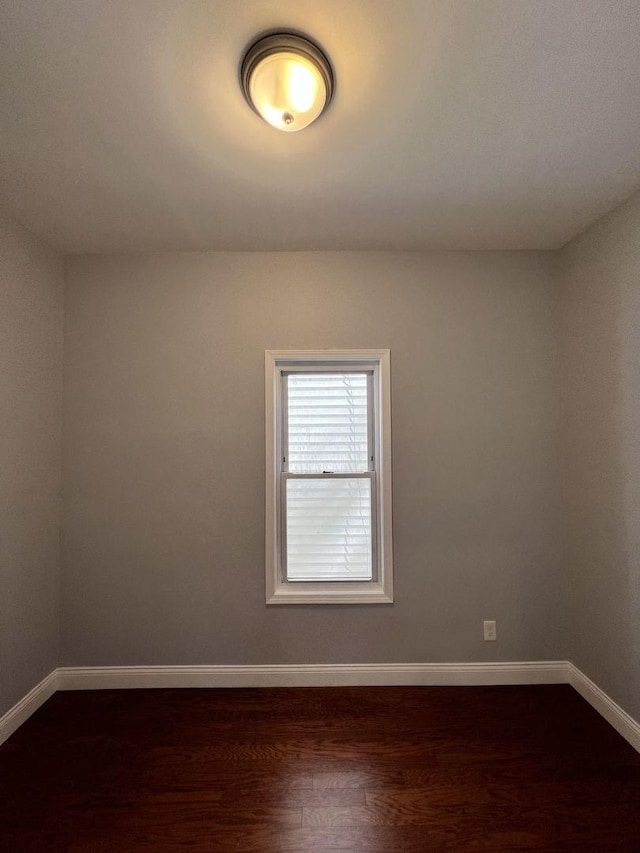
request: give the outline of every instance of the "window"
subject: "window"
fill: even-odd
[[[266,556],[267,603],[392,603],[391,484],[389,350],[325,351],[266,351],[266,439],[267,449]]]

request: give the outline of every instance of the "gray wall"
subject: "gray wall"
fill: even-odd
[[[74,258],[67,260],[64,475],[63,650],[58,654],[61,397],[63,301],[61,261],[31,234],[0,215],[0,387],[1,411],[0,714],[58,664],[447,661],[570,658],[636,718],[640,717],[640,289],[640,194],[570,243],[561,253],[381,253],[217,254]],[[365,347],[391,347],[392,377],[396,604],[390,607],[267,607],[264,603],[264,468],[263,353],[265,348]],[[483,644],[480,625],[483,618],[498,619],[499,642]],[[564,463],[565,539],[560,481],[561,456]]]
[[[640,194],[596,224],[566,247],[559,260],[564,277],[562,312],[563,413],[569,555],[568,572],[572,634],[569,658],[636,719],[640,719]]]
[[[0,214],[0,494],[0,716],[57,665],[59,640],[59,558],[63,302],[62,261],[31,234]]]
[[[216,254],[70,258],[66,265],[63,663],[82,665],[307,662],[464,661],[564,658],[565,653],[558,443],[556,334],[557,294],[552,255],[541,253],[472,253],[428,255],[398,253]],[[384,347],[391,348],[396,602],[393,606],[328,606],[266,607],[264,600],[264,352],[265,348]],[[498,619],[498,643],[483,643],[481,621]]]

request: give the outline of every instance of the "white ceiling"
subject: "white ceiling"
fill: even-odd
[[[16,218],[65,252],[226,249],[437,249],[557,248],[640,186],[640,0],[46,0],[0,0],[0,194]],[[278,26],[302,30],[321,43],[331,57],[337,74],[337,94],[327,114],[304,132],[284,135],[264,124],[245,104],[237,81],[242,49],[258,34]]]

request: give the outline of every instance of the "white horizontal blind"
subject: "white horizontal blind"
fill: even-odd
[[[372,580],[372,503],[373,473],[370,469],[370,434],[371,405],[368,372],[331,371],[307,371],[284,374],[286,406],[284,453],[284,489],[286,557],[286,580],[292,581]]]
[[[292,473],[321,473],[327,470],[337,474],[368,471],[368,378],[366,373],[315,373],[288,373],[287,402],[287,427],[288,443],[287,470]]]
[[[340,478],[326,479],[288,479],[286,484],[287,522],[287,579],[293,581],[372,580],[371,482],[369,478]]]

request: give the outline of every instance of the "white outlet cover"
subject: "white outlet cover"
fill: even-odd
[[[485,620],[483,624],[484,628],[484,641],[495,641],[497,638],[497,624],[495,620]]]

